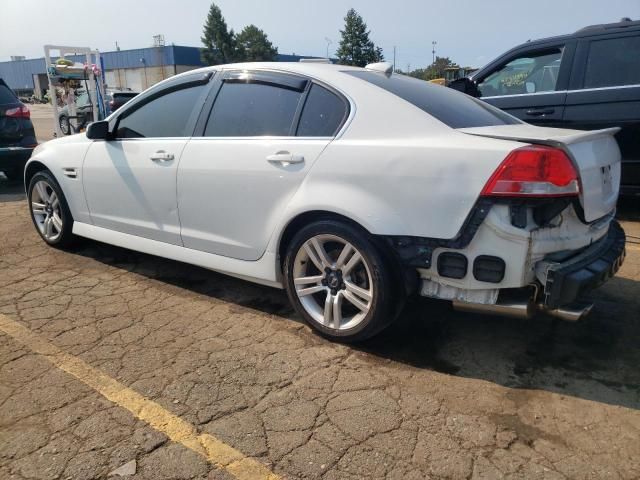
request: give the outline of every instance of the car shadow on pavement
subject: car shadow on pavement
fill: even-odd
[[[19,181],[11,181],[7,180],[1,172],[0,174],[0,203],[14,201],[22,200],[26,197],[23,184]]]
[[[461,377],[481,379],[510,388],[543,390],[640,410],[640,350],[637,345],[640,338],[640,324],[637,313],[640,309],[637,300],[630,300],[628,296],[640,288],[639,282],[616,277],[607,285],[592,294],[596,304],[590,316],[578,322],[567,322],[541,315],[529,320],[516,319],[456,312],[446,303],[413,298],[398,321],[382,334],[360,346],[365,352],[420,368],[426,368]],[[617,297],[611,292],[626,292]]]
[[[410,299],[399,319],[389,328],[373,339],[349,347],[369,354],[371,361],[390,359],[413,368],[426,369],[460,377],[480,379],[515,389],[537,389],[640,410],[640,324],[637,313],[640,309],[639,282],[617,277],[592,295],[597,301],[593,313],[586,319],[576,323],[565,322],[542,316],[527,320],[469,314],[454,311],[448,303],[419,298]],[[186,290],[279,317],[286,321],[302,322],[291,307],[284,291],[258,285],[192,266],[96,242],[86,242],[74,253]]]

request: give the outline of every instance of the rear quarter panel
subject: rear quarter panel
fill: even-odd
[[[451,130],[449,132],[421,138],[406,138],[371,140],[340,139],[333,142],[326,148],[289,204],[285,216],[285,223],[299,214],[311,210],[325,210],[341,214],[355,221],[374,234],[419,236],[449,239],[457,235],[487,180],[510,151],[520,145],[515,142],[474,137]]]

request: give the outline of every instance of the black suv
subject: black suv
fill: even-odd
[[[622,153],[622,194],[640,194],[640,21],[623,20],[617,23],[589,26],[572,34],[527,42],[510,50],[473,74],[470,78],[453,81],[449,86],[480,98],[493,105],[502,109],[523,120],[536,125],[590,130],[618,126],[622,129],[616,136]]]
[[[22,179],[25,165],[37,143],[34,128],[30,118],[30,112],[27,106],[23,104],[1,78],[0,81],[0,169],[8,179],[13,180]]]

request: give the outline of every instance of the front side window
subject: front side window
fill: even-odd
[[[348,106],[346,102],[335,94],[320,85],[313,84],[305,102],[297,132],[297,136],[310,137],[331,137],[335,135],[345,120],[348,115]]]
[[[346,73],[371,83],[395,95],[412,104],[443,123],[452,128],[467,128],[498,125],[517,124],[522,122],[514,117],[482,101],[449,88],[399,74],[386,75],[381,73],[361,70],[350,70]]]
[[[488,75],[477,85],[482,97],[502,96],[542,92],[551,92],[556,89],[562,54],[562,48],[557,48],[535,54],[531,54],[515,58],[502,67]]]
[[[594,88],[640,84],[640,36],[628,36],[594,41],[590,43],[585,75],[584,88]]]
[[[205,129],[205,136],[214,137],[273,136],[291,136],[293,123],[302,92],[297,90],[266,83],[224,82],[217,96]]]
[[[190,117],[207,85],[202,84],[171,91],[144,104],[130,113],[126,112],[118,121],[116,137],[121,138],[150,138],[173,137],[188,137],[193,133],[187,130]]]

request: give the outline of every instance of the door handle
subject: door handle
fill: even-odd
[[[526,114],[532,116],[538,116],[549,115],[555,113],[555,109],[549,108],[551,109],[531,109],[526,111]]]
[[[279,164],[283,166],[287,166],[291,164],[302,163],[304,162],[304,156],[300,155],[294,155],[287,151],[280,151],[278,152],[267,156],[266,159],[271,163],[275,163]]]
[[[150,160],[163,162],[170,161],[174,160],[174,155],[170,153],[168,153],[163,150],[159,150],[151,155]]]

